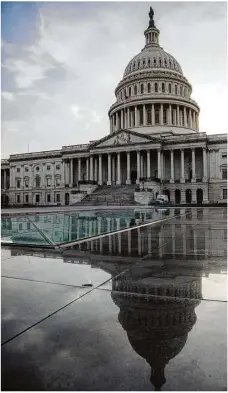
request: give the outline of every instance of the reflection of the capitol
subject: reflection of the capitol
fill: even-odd
[[[134,267],[129,277],[126,273],[113,281],[113,290],[111,294],[113,301],[120,308],[118,319],[123,328],[126,332],[130,343],[133,349],[143,358],[147,361],[151,368],[151,375],[150,379],[156,390],[160,390],[162,386],[166,381],[165,376],[165,367],[171,359],[177,356],[183,348],[187,340],[188,334],[196,322],[195,307],[200,303],[201,295],[201,277],[194,278],[178,277],[174,279],[169,277],[169,273],[164,273],[162,277],[150,277],[149,273],[145,274],[142,267],[139,278],[134,272]]]

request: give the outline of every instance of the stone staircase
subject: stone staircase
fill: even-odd
[[[109,186],[105,185],[103,186],[99,186],[91,195],[87,195],[80,204],[83,205],[135,205],[134,199],[135,185],[115,185]]]

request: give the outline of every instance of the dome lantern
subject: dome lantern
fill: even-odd
[[[159,46],[159,37],[160,31],[156,28],[155,23],[153,18],[154,14],[152,7],[150,7],[149,18],[149,24],[148,28],[144,31],[145,39],[145,46],[147,47],[152,45],[155,46]]]

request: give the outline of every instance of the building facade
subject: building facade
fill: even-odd
[[[143,182],[144,186],[153,190],[157,193],[163,192],[167,194],[171,202],[178,203],[212,202],[227,201],[227,134],[208,135],[199,131],[199,106],[191,97],[192,87],[175,58],[165,51],[159,44],[159,31],[155,26],[152,7],[149,13],[149,25],[145,32],[145,47],[127,65],[122,79],[115,90],[116,102],[109,108],[110,132],[105,138],[80,145],[63,146],[60,150],[10,155],[9,160],[2,160],[1,177],[2,183],[2,205],[38,205],[69,204],[71,193],[77,192],[79,183],[88,183],[102,185],[123,185]]]

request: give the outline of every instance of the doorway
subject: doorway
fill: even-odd
[[[69,205],[69,193],[65,193],[65,205]]]
[[[201,204],[203,201],[203,190],[201,189],[197,189],[197,203]]]
[[[170,200],[170,191],[168,190],[163,190],[163,194],[166,195],[167,195],[168,199],[169,202]]]
[[[137,171],[131,171],[131,184],[136,184],[137,176]]]
[[[192,201],[192,191],[189,189],[187,189],[186,192],[186,203],[191,203]]]
[[[178,189],[176,189],[175,192],[175,203],[180,204],[181,200],[181,191]]]

